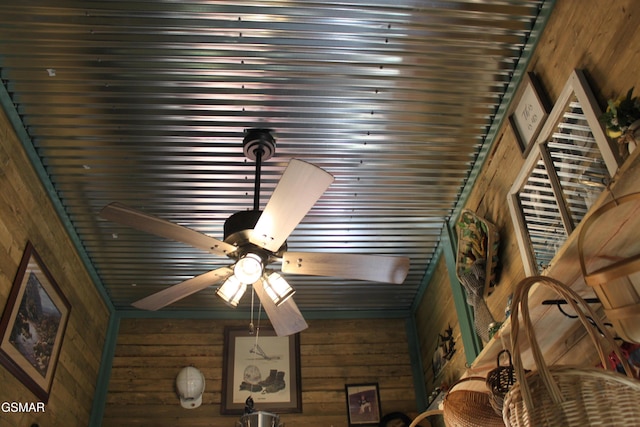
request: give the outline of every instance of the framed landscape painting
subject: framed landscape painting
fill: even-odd
[[[47,403],[65,330],[71,307],[31,243],[28,242],[4,310],[0,323],[0,362],[17,378],[43,402]]]

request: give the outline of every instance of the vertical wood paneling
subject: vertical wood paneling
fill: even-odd
[[[423,362],[423,379],[429,392],[442,385],[450,384],[458,378],[464,370],[466,359],[450,283],[446,269],[445,258],[441,257],[438,261],[434,273],[415,315],[419,338],[421,355]],[[456,351],[450,361],[448,361],[439,375],[435,378],[432,366],[432,359],[439,342],[439,334],[443,334],[450,325],[453,329]]]
[[[48,425],[83,426],[88,425],[108,317],[108,311],[84,267],[37,176],[30,165],[14,132],[4,113],[0,111],[0,309],[4,310],[27,240],[31,241],[70,303],[72,308],[57,366],[49,400],[43,413],[10,413],[0,412],[0,426],[26,426],[36,423]],[[37,402],[37,398],[10,373],[0,366],[0,401]]]
[[[222,427],[232,425],[239,416],[220,416],[224,330],[226,325],[241,326],[247,323],[239,321],[199,320],[124,319],[121,324],[107,400],[103,426],[174,426],[180,421],[192,426]],[[303,414],[282,414],[281,420],[288,425],[303,426],[331,425],[338,427],[347,425],[344,385],[348,383],[379,382],[383,413],[398,411],[416,415],[415,398],[404,319],[364,319],[360,320],[309,320],[310,328],[300,333],[301,357]],[[186,410],[180,407],[174,388],[175,377],[182,367],[192,364],[205,373],[206,387],[201,408]]]

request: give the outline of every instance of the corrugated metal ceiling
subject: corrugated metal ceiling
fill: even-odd
[[[317,164],[337,179],[287,241],[291,250],[399,255],[411,257],[411,268],[405,284],[398,286],[305,276],[287,277],[298,291],[294,298],[302,311],[342,311],[409,310],[436,251],[443,226],[456,207],[513,74],[544,1],[318,1],[71,1],[3,1],[0,7],[0,63],[2,81],[86,251],[116,309],[127,309],[132,301],[203,272],[229,264],[229,260],[102,220],[97,214],[108,202],[117,201],[221,239],[223,222],[231,213],[252,208],[254,164],[244,158],[241,144],[245,128],[266,127],[276,130],[277,154],[263,166],[261,205],[265,205],[288,161],[295,157]],[[208,289],[172,305],[165,310],[229,310]],[[238,310],[248,310],[250,299],[245,296]]]

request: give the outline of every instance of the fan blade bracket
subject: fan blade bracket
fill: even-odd
[[[285,273],[320,276],[340,277],[342,278],[396,284],[402,284],[407,276],[411,260],[407,257],[358,254],[328,253],[300,252],[284,252],[281,270]]]

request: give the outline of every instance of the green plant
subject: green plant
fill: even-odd
[[[621,137],[628,129],[629,125],[640,119],[640,100],[636,97],[632,97],[634,88],[633,87],[627,92],[626,97],[621,97],[617,99],[612,99],[608,100],[608,106],[606,110],[600,118],[602,122],[606,127],[607,135],[614,139]]]

